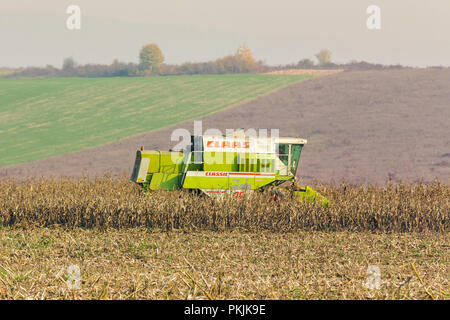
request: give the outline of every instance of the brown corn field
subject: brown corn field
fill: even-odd
[[[31,180],[19,183],[13,180],[0,180],[0,224],[4,226],[38,227],[54,226],[92,228],[116,228],[143,227],[164,230],[180,229],[188,231],[197,230],[208,230],[219,231],[236,229],[251,231],[266,231],[283,232],[299,230],[315,231],[400,232],[449,232],[450,198],[450,186],[438,181],[428,184],[418,183],[412,184],[394,183],[383,186],[355,186],[343,183],[339,185],[331,186],[320,185],[315,188],[329,199],[331,204],[327,209],[318,204],[304,203],[294,199],[272,200],[265,194],[257,194],[244,200],[226,199],[220,201],[180,191],[144,193],[141,188],[125,178],[102,177],[94,180],[47,179]]]

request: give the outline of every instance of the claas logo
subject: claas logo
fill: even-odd
[[[246,141],[247,142],[233,141],[216,141],[210,140],[212,141],[207,141],[207,147],[214,148],[212,147],[219,148],[243,148],[247,149],[250,148],[250,143]]]
[[[226,172],[205,172],[205,176],[216,176],[220,177],[224,176],[228,176],[228,173]]]

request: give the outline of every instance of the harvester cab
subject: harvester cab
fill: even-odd
[[[328,205],[328,200],[307,186],[302,188],[295,184],[295,180],[302,148],[308,142],[304,139],[296,138],[264,137],[248,136],[240,129],[231,134],[214,136],[213,135],[191,136],[191,143],[182,151],[172,151],[146,150],[142,147],[136,154],[136,158],[131,180],[143,186],[144,190],[174,190],[185,189],[198,191],[210,196],[220,196],[231,193],[237,198],[254,191],[272,190],[278,188],[285,194],[289,193],[302,200],[319,200],[324,205]],[[291,186],[287,188],[276,187],[291,181]]]

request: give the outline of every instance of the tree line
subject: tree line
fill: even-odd
[[[121,62],[116,59],[109,65],[103,64],[87,64],[83,65],[79,64],[71,57],[64,59],[62,68],[57,68],[51,65],[44,67],[32,67],[22,68],[4,75],[4,77],[118,77],[180,75],[205,74],[249,73],[253,73],[264,72],[269,68],[260,61],[256,61],[250,49],[245,45],[241,45],[235,53],[212,61],[199,63],[193,63],[189,62],[178,65],[165,64],[162,51],[157,44],[151,43],[143,46],[140,51],[139,56],[139,63],[127,63]]]
[[[312,59],[301,59],[298,63],[281,66],[269,66],[255,59],[252,52],[245,44],[240,46],[235,53],[227,55],[212,61],[195,63],[191,62],[187,62],[180,65],[164,64],[165,59],[161,49],[154,42],[143,46],[140,51],[139,56],[139,63],[127,63],[121,62],[116,59],[109,65],[103,64],[87,64],[83,65],[79,64],[71,57],[64,59],[62,68],[57,68],[51,65],[44,67],[30,67],[18,69],[13,72],[4,73],[0,75],[4,77],[125,77],[148,76],[183,75],[206,74],[258,73],[287,69],[329,69],[342,68],[343,65],[338,65],[333,63],[331,57],[331,51],[324,49],[318,52],[315,56],[317,60],[317,65]],[[385,67],[381,65],[375,65],[364,62],[353,62],[343,66],[347,69],[378,69]]]

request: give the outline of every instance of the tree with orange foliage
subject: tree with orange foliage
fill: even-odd
[[[258,68],[259,64],[254,58],[253,54],[246,44],[242,44],[238,49],[235,55],[240,64],[239,68],[241,72],[250,72],[254,71]]]

